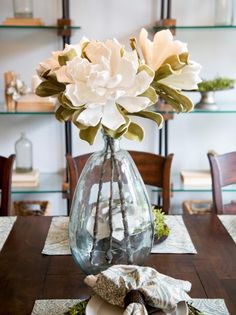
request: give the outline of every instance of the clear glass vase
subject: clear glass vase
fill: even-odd
[[[33,170],[32,153],[33,149],[32,142],[28,139],[26,138],[25,133],[22,132],[21,135],[20,139],[17,140],[15,144],[16,162],[16,172],[23,173],[30,172]]]
[[[88,160],[80,176],[74,195],[71,210],[69,225],[69,239],[71,251],[74,258],[84,273],[89,274],[96,274],[114,264],[131,264],[142,265],[145,259],[150,253],[153,241],[154,231],[152,212],[151,206],[145,186],[141,177],[131,157],[127,151],[120,149],[118,140],[105,136],[105,145],[103,150],[95,153]]]

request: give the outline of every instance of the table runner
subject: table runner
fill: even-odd
[[[0,252],[2,248],[3,247],[6,240],[13,226],[15,221],[16,221],[16,217],[11,216],[8,216],[4,217],[0,217]]]
[[[169,236],[163,243],[153,246],[152,253],[168,253],[197,254],[196,250],[192,242],[186,227],[183,221],[182,216],[178,215],[166,215],[166,224],[170,227],[171,231]],[[68,239],[68,229],[69,217],[54,217],[51,224],[42,253],[46,255],[70,255],[71,253],[69,248]]]
[[[77,299],[72,299],[74,300],[67,299],[63,299],[59,300],[55,299],[56,300],[36,300],[31,315],[63,315],[69,308],[70,307],[76,304],[81,300]],[[229,315],[227,308],[223,299],[192,299],[192,305],[200,310],[200,311],[204,312],[204,315]]]
[[[234,241],[236,244],[236,215],[233,215],[229,214],[227,215],[218,215],[218,217]]]

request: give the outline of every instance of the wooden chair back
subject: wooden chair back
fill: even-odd
[[[219,214],[230,213],[236,213],[236,202],[232,202],[229,204],[224,204],[222,194],[222,188],[227,185],[236,184],[236,152],[232,152],[220,155],[218,155],[212,152],[207,153],[209,159],[212,181],[213,208],[215,212]]]
[[[134,151],[129,151],[142,177],[145,184],[161,188],[162,190],[162,208],[165,213],[168,213],[170,209],[170,183],[171,167],[173,156],[173,154],[170,154],[166,157],[150,153]],[[84,155],[73,157],[70,155],[66,155],[69,177],[69,187],[70,191],[69,198],[71,202],[77,182],[85,164],[87,160],[91,154]]]
[[[7,159],[7,157],[0,156],[0,189],[1,193],[0,204],[0,216],[6,216],[10,214],[11,204],[11,190],[12,176],[13,164],[15,157],[15,155],[10,155]]]

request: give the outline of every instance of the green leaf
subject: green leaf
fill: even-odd
[[[79,108],[75,111],[74,112],[72,116],[72,121],[73,123],[78,129],[83,130],[84,130],[88,128],[88,126],[84,125],[81,123],[77,121],[78,117],[81,113],[81,112],[85,110],[85,108],[83,107],[81,108]]]
[[[139,66],[138,71],[138,73],[142,71],[146,71],[149,76],[154,77],[155,73],[149,66],[142,64],[143,65]]]
[[[173,55],[169,57],[165,60],[161,66],[155,73],[154,81],[158,81],[167,77],[172,74],[178,74],[181,69],[187,64],[188,60],[188,53],[184,53],[180,55]]]
[[[45,97],[52,96],[56,95],[65,90],[65,84],[57,82],[52,82],[47,80],[42,82],[41,82],[36,89],[36,93],[38,96]]]
[[[191,100],[180,92],[180,91],[175,90],[164,84],[156,82],[152,82],[152,85],[155,89],[158,95],[174,108],[178,113],[181,112],[188,112],[192,110],[194,106]]]
[[[65,95],[64,93],[60,93],[58,97],[58,102],[59,100],[60,104],[66,108],[68,108],[72,109],[77,110],[83,106],[74,106],[71,102]]]
[[[98,131],[101,125],[100,123],[95,126],[93,127],[88,127],[85,129],[80,130],[80,137],[81,139],[86,141],[87,142],[91,145],[93,144]]]
[[[159,113],[148,111],[140,111],[140,112],[129,114],[130,115],[136,116],[149,119],[153,121],[157,124],[159,128],[161,128],[163,124],[163,116]]]
[[[57,109],[55,113],[56,118],[61,122],[67,121],[72,115],[73,114],[73,110],[64,108],[61,104]]]
[[[140,96],[149,98],[152,103],[156,103],[158,99],[158,97],[156,93],[154,88],[150,86],[145,92],[138,96]]]
[[[77,55],[76,50],[73,48],[71,48],[68,52],[64,53],[62,54],[64,55],[59,55],[58,57],[58,61],[60,65],[61,66],[62,66],[66,65],[67,61],[73,60]]]
[[[143,128],[139,126],[139,125],[133,122],[131,122],[128,127],[128,129],[124,135],[124,137],[125,137],[130,140],[140,141],[140,142],[142,141],[144,137],[144,133]]]

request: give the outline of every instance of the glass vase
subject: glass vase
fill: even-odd
[[[22,132],[21,135],[20,139],[17,140],[15,144],[16,164],[16,172],[22,173],[31,172],[33,169],[32,154],[33,149],[32,142],[28,139],[26,138],[25,133]]]
[[[113,138],[105,136],[105,145],[103,150],[95,153],[89,158],[82,172],[76,187],[72,203],[69,225],[69,241],[72,254],[82,271],[87,274],[96,274],[115,264],[131,264],[142,265],[145,259],[150,253],[153,241],[154,231],[152,212],[151,206],[145,186],[136,166],[128,152],[120,149],[119,140],[114,140]]]
[[[232,25],[233,23],[233,0],[215,0],[215,25]]]

